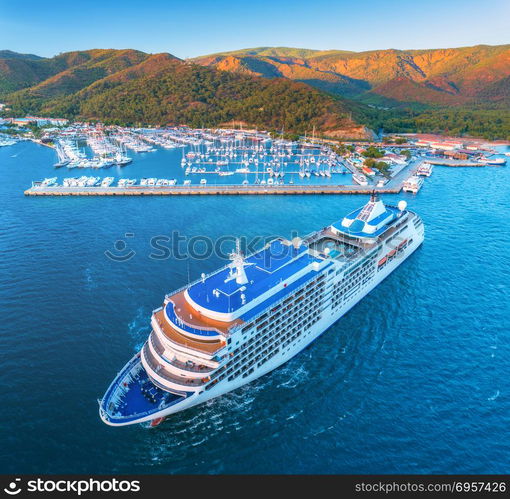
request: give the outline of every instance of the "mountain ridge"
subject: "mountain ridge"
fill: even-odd
[[[279,47],[255,47],[183,60],[168,53],[151,54],[131,49],[96,49],[63,53],[51,58],[0,50],[0,66],[0,100],[11,107],[11,113],[57,115],[72,118],[104,120],[110,122],[148,124],[185,124],[214,126],[231,121],[242,121],[260,127],[296,133],[310,131],[315,127],[318,134],[342,138],[369,138],[372,134],[364,127],[395,132],[430,131],[437,133],[447,129],[462,134],[472,133],[489,138],[509,137],[510,131],[510,45],[478,45],[471,47],[410,50],[389,49],[360,52]]]
[[[499,82],[510,76],[510,45],[480,45],[456,48],[407,50],[393,49],[375,50],[359,52],[331,50],[321,51],[283,47],[264,47],[219,53],[194,58],[194,62],[226,71],[239,72],[270,78],[276,76],[304,82],[333,94],[363,101],[367,97],[381,96],[407,104],[415,102],[433,105],[461,105],[475,103],[485,96],[486,88],[490,86],[496,91]]]

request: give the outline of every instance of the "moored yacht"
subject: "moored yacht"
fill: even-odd
[[[427,177],[431,176],[433,170],[433,166],[429,163],[422,163],[418,168],[416,172],[416,175],[421,176],[427,176]]]
[[[410,192],[415,194],[419,191],[422,186],[424,182],[423,178],[416,176],[412,176],[407,179],[407,180],[403,182],[402,187],[403,191],[406,192]]]
[[[484,157],[479,160],[480,164],[481,163],[492,166],[502,166],[506,165],[506,159],[504,158],[490,158]]]
[[[360,185],[364,186],[368,185],[368,181],[365,175],[357,173],[354,173],[352,176],[353,181]]]

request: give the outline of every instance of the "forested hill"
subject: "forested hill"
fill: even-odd
[[[367,128],[389,132],[431,132],[480,136],[490,139],[510,139],[510,45],[478,46],[452,49],[410,50],[377,50],[368,52],[328,51],[275,47],[265,47],[212,55],[184,61],[167,53],[149,54],[135,50],[98,49],[64,53],[51,58],[43,58],[30,54],[19,54],[6,50],[0,52],[0,101],[9,104],[11,115],[38,114],[130,124],[213,126],[235,121],[263,128],[294,133],[315,132],[319,135],[343,138],[369,138],[373,135]]]
[[[20,59],[11,58],[0,60],[0,80],[3,90],[1,100],[9,104],[11,115],[36,114],[100,120],[122,124],[150,124],[154,125],[185,124],[192,126],[213,126],[232,121],[239,121],[258,127],[297,133],[311,132],[315,128],[317,134],[341,137],[367,137],[371,135],[364,127],[354,123],[350,117],[351,104],[347,105],[343,100],[332,97],[304,84],[280,78],[270,80],[250,75],[230,73],[184,61],[165,53],[152,55],[132,50],[92,50],[62,54],[51,59],[21,60],[22,66],[16,64]]]
[[[457,105],[478,104],[487,102],[509,106],[510,45],[489,46],[478,45],[471,47],[418,50],[378,50],[363,52],[354,52],[334,50],[324,51],[278,47],[263,47],[203,56],[195,59],[197,63],[228,71],[268,77],[283,77],[296,81],[304,82],[334,94],[374,103],[417,103],[437,105]]]
[[[491,139],[510,139],[510,45],[489,46],[478,45],[471,47],[417,50],[376,50],[364,52],[333,50],[324,51],[282,47],[260,47],[204,56],[194,59],[196,63],[230,72],[303,82],[323,91],[367,106],[353,107],[355,119],[373,129],[391,132],[429,132],[479,136]]]

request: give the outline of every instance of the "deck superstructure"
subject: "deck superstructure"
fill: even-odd
[[[398,207],[386,206],[373,194],[367,204],[338,221],[302,239],[287,240],[279,238],[272,241],[259,251],[246,257],[241,254],[239,247],[232,253],[230,263],[212,274],[205,275],[190,285],[166,296],[162,306],[153,311],[151,321],[152,331],[142,349],[119,374],[100,402],[100,415],[107,424],[118,425],[155,421],[230,391],[274,369],[299,352],[337,320],[411,254],[423,242],[423,224],[417,215],[407,210],[404,201]]]

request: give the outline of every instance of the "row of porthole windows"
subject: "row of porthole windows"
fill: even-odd
[[[318,291],[322,289],[324,285],[322,281],[326,275],[323,275],[297,292],[292,298],[297,302],[301,301],[304,298],[299,296],[305,291],[309,291],[314,288],[317,288],[313,294],[308,296],[307,298],[300,307],[300,311],[302,309],[304,304],[310,304],[312,298],[318,295]],[[216,383],[222,379],[230,373],[233,367],[226,365],[215,373],[216,377],[214,382]],[[247,351],[243,353],[243,357],[246,357],[253,349],[257,344],[260,344],[269,338],[267,333],[264,337],[260,337],[251,339],[250,342],[251,344],[256,338],[257,343],[252,345]],[[256,320],[255,323],[260,322],[268,317],[269,313],[265,313]],[[233,352],[233,354],[239,350],[247,348],[250,344],[246,344],[241,347]],[[234,365],[237,365],[239,361],[242,361],[242,358],[236,357]],[[245,327],[243,331],[246,331],[251,328],[251,324],[249,327]],[[206,388],[208,389],[212,387],[212,385],[208,385]],[[315,302],[319,301],[316,298]],[[218,376],[219,373],[223,373]],[[261,350],[259,348],[257,351]],[[287,303],[290,301],[289,299]],[[288,309],[289,307],[285,307]],[[271,311],[274,312],[275,310]]]
[[[271,309],[271,313],[267,312],[258,317],[254,322],[244,327],[241,331],[243,335],[249,332],[252,333],[254,332],[253,326],[257,325],[265,319],[278,315],[282,314],[282,307],[290,301],[299,298],[301,294],[306,291],[310,291],[312,288],[316,288],[322,284],[321,281],[326,276],[322,275],[319,278],[313,281],[306,286],[302,288],[293,295],[272,310]]]
[[[312,324],[316,322],[320,319],[320,313],[318,312],[312,316],[307,319],[303,324],[295,327],[285,335],[278,338],[264,353],[266,355],[264,359],[258,363],[258,367],[259,367],[266,362],[280,351],[279,345],[281,344],[282,348],[294,340],[301,336],[304,330],[311,327]],[[258,361],[259,356],[254,359]]]
[[[258,364],[261,365],[278,352],[273,351],[284,339],[294,332],[293,338],[297,337],[300,333],[294,333],[298,330],[307,327],[318,320],[320,311],[316,310],[313,314],[308,316],[302,324],[297,324],[298,320],[296,318],[290,326],[294,325],[293,329],[283,337],[281,335],[270,337],[272,335],[268,333],[264,337],[260,338],[258,342],[241,355],[243,357],[237,357],[233,365],[228,367],[223,373],[216,378],[215,384],[229,375],[229,380],[234,379],[243,371],[263,356],[266,355],[265,359]],[[213,386],[208,385],[207,389]]]
[[[362,266],[368,262],[369,262],[376,258],[378,250],[376,249],[375,249],[370,251],[370,253],[369,253],[359,260],[351,264],[345,269],[341,269],[340,268],[340,272],[344,270],[345,274],[347,275],[351,273],[359,267]]]
[[[271,326],[271,330],[267,329],[260,333],[265,333],[264,335],[253,339],[257,342],[249,344],[248,343],[239,348],[235,352],[239,351],[240,353],[236,358],[235,362],[242,361],[244,357],[253,352],[256,353],[260,350],[262,344],[269,338],[274,335],[273,332],[276,327],[280,328],[280,331],[284,331],[290,327],[296,328],[299,322],[303,322],[307,317],[312,315],[314,308],[308,308],[305,312],[296,316],[296,312],[282,323],[276,323]],[[314,309],[317,310],[318,306]],[[309,303],[313,305],[313,302]],[[300,307],[301,312],[302,307]]]
[[[367,279],[367,280],[362,282],[358,287],[350,291],[348,295],[344,295],[340,300],[332,304],[332,307],[335,312],[339,307],[341,307],[347,302],[354,296],[362,291],[365,286],[370,280],[371,279]]]
[[[364,278],[368,275],[373,273],[374,269],[373,270],[374,261],[370,261],[372,262],[367,262],[367,265],[363,268],[361,272],[357,272],[353,275],[349,276],[348,279],[340,281],[334,288],[333,295],[335,300],[342,296],[355,286]]]
[[[302,329],[298,331],[284,341],[282,345],[282,348],[284,348],[293,341],[294,341],[299,337],[302,335],[303,331],[310,328],[313,324],[319,320],[320,320],[320,314],[318,314],[314,317],[313,317],[303,325]]]
[[[422,227],[423,223],[421,219],[417,217],[413,220],[413,222],[416,229],[418,229],[421,225]]]
[[[296,314],[298,319],[306,314],[310,314],[314,307],[323,302],[324,294],[324,290],[322,286],[321,288],[317,289],[313,294],[307,297],[303,300],[296,300],[294,307],[290,309],[290,312],[283,320],[275,322],[275,326],[286,326],[291,320],[293,324],[297,321]]]
[[[244,378],[248,376],[253,373],[254,369],[253,367],[251,368],[247,371],[248,372],[243,373],[242,377]]]
[[[247,358],[245,363],[243,363],[236,368],[228,378],[229,382],[236,378],[242,373],[244,378],[254,371],[253,364],[263,357],[263,358],[257,365],[258,368],[279,352],[279,348],[278,346],[281,342],[281,340],[277,340],[272,342],[266,350],[255,356]]]
[[[353,295],[357,292],[361,290],[367,283],[371,281],[375,273],[372,268],[369,273],[367,273],[365,277],[361,279],[361,281],[357,283],[356,287],[352,286],[348,289],[342,294],[335,297],[332,303],[332,308],[335,309],[344,303]]]
[[[267,355],[262,361],[258,362],[257,367],[260,367],[266,362],[276,355],[280,350],[280,348],[276,348]]]
[[[268,317],[268,319],[252,331],[258,333],[258,336],[254,336],[251,338],[241,346],[233,351],[234,354],[246,348],[255,341],[270,328],[272,329],[277,326],[281,326],[283,322],[289,321],[286,317],[282,322],[281,318],[283,314],[281,310]],[[286,312],[286,316],[292,315],[300,311],[304,308],[314,304],[313,300],[318,301],[319,297],[323,290],[323,284],[321,286],[311,291],[311,293],[307,296],[300,296],[294,297],[294,303],[287,305],[284,310]],[[274,318],[277,320],[270,320]]]
[[[345,294],[343,297],[344,301],[348,300],[353,296],[358,293],[364,288],[366,284],[372,280],[373,276],[373,274],[371,274],[371,275],[362,280],[358,287],[349,291],[349,293]]]
[[[360,272],[367,268],[367,267],[371,267],[375,260],[375,257],[372,256],[370,259],[368,259],[361,265],[352,270],[342,278],[339,282],[335,284],[335,288],[337,288]]]

